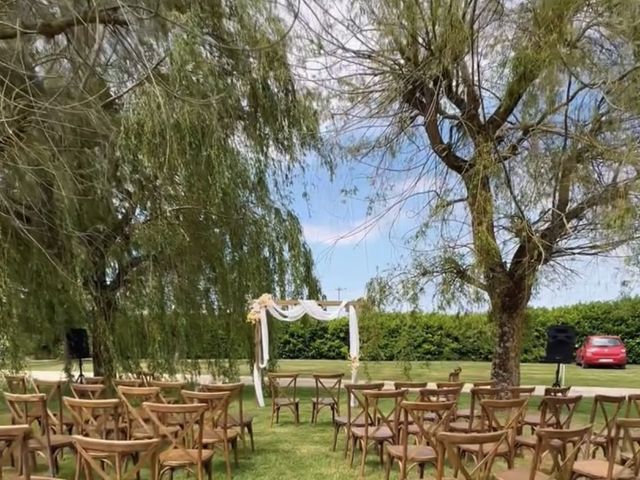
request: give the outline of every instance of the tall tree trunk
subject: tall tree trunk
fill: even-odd
[[[520,361],[522,338],[525,315],[525,306],[514,310],[491,311],[496,329],[496,341],[491,370],[492,378],[496,380],[499,385],[510,386],[516,386],[520,385]]]
[[[113,327],[113,316],[115,301],[111,293],[101,288],[94,296],[94,313],[92,325],[92,355],[94,375],[111,377],[115,372],[115,366],[110,335]]]

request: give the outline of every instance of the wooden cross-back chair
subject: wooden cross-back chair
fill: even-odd
[[[88,384],[70,383],[70,389],[74,397],[80,399],[93,400],[101,398],[106,387],[102,384],[98,383],[94,384]]]
[[[182,390],[181,394],[186,403],[198,403],[206,405],[203,428],[204,430],[202,444],[211,448],[220,447],[223,453],[226,468],[227,478],[231,479],[231,467],[229,451],[230,445],[234,451],[234,460],[236,467],[238,464],[237,440],[239,436],[239,432],[229,426],[228,415],[228,410],[231,394],[228,392],[199,392]]]
[[[245,432],[249,434],[250,440],[251,451],[255,451],[253,428],[253,422],[254,416],[245,414],[243,406],[244,383],[232,383],[228,384],[206,384],[200,385],[200,391],[215,392],[221,393],[225,392],[230,394],[228,418],[228,427],[238,427],[240,431],[240,437],[245,447],[246,445]]]
[[[449,422],[453,417],[456,402],[410,402],[404,401],[401,403],[402,419],[399,445],[386,445],[385,480],[389,479],[391,469],[394,461],[397,461],[400,467],[400,480],[406,480],[409,470],[417,465],[421,479],[424,475],[424,468],[427,463],[436,463],[437,457],[437,434],[447,430]],[[415,443],[410,441],[411,437],[415,438]]]
[[[594,458],[598,449],[602,450],[603,454],[607,456],[612,447],[614,440],[615,421],[622,412],[627,400],[624,396],[599,395],[594,395],[589,421],[594,427],[591,437],[590,443],[592,455]]]
[[[26,375],[11,375],[5,374],[4,377],[7,389],[10,393],[21,394],[26,394],[28,391],[28,384]]]
[[[395,390],[407,390],[407,400],[418,401],[420,398],[420,390],[427,388],[428,382],[416,381],[398,381],[392,383]]]
[[[46,395],[42,394],[14,394],[5,392],[4,397],[11,414],[13,424],[25,424],[31,426],[32,434],[28,446],[30,452],[39,453],[46,458],[50,475],[55,476],[58,471],[58,455],[66,448],[72,447],[71,437],[67,435],[56,434],[49,425],[49,416],[47,412]]]
[[[472,383],[472,386],[476,388],[495,388],[497,385],[497,381],[493,380],[487,380],[485,381],[477,381]]]
[[[52,380],[32,379],[32,383],[35,393],[46,394],[46,402],[48,406],[49,424],[54,428],[56,432],[61,434],[66,433],[70,434],[73,427],[73,422],[64,415],[64,405],[62,399],[63,386],[67,383],[59,380]]]
[[[485,432],[502,431],[507,432],[506,438],[496,447],[495,455],[505,459],[509,468],[513,467],[515,456],[515,442],[518,429],[521,425],[526,411],[527,403],[528,399],[524,398],[517,399],[504,399],[484,400],[480,401],[482,414],[481,421],[481,431]],[[463,445],[461,448],[462,451],[472,455],[478,455],[478,445]]]
[[[566,430],[570,429],[574,414],[581,401],[582,396],[551,396],[545,397],[541,400],[539,417],[537,422],[538,428],[550,428],[560,430]],[[521,434],[516,437],[516,451],[522,448],[534,449],[536,444],[536,437],[532,436],[526,436]],[[533,426],[529,424],[533,431]]]
[[[297,381],[300,374],[292,373],[269,373],[268,378],[271,397],[272,409],[270,426],[273,426],[274,420],[279,423],[280,412],[282,408],[289,409],[292,413],[296,424],[300,424],[300,402],[297,396]]]
[[[121,421],[121,401],[117,399],[102,399],[90,400],[64,397],[63,401],[74,424],[73,429],[76,436],[87,437],[100,440],[105,440],[109,439],[116,440],[124,439],[126,435],[126,426]],[[84,468],[87,475],[88,466],[79,453],[76,457],[75,480],[79,480],[80,471]],[[102,462],[111,457],[108,453],[92,448],[90,454],[94,459],[98,459]]]
[[[341,429],[345,429],[346,437],[344,452],[345,459],[348,451],[349,433],[350,426],[363,426],[368,421],[372,421],[367,416],[364,410],[365,406],[364,401],[363,392],[369,390],[382,390],[384,387],[384,382],[375,382],[377,383],[355,384],[349,384],[345,385],[347,401],[347,416],[337,416],[334,420],[333,424],[334,428],[333,447],[334,452],[337,447],[337,441],[338,435]]]
[[[98,439],[76,435],[72,437],[78,458],[78,462],[84,472],[85,478],[94,479],[94,474],[101,480],[131,480],[140,478],[140,473],[143,467],[147,466],[150,471],[149,479],[156,480],[157,458],[158,452],[162,444],[162,439],[134,440],[112,440]],[[107,466],[111,467],[107,471]]]
[[[481,421],[482,411],[480,405],[481,400],[490,400],[502,398],[506,392],[504,389],[485,387],[472,387],[470,394],[470,408],[467,410],[456,410],[456,421],[450,424],[450,430],[456,432],[478,432],[482,430],[481,425]]]
[[[462,367],[456,367],[454,370],[449,373],[448,377],[448,381],[451,382],[459,382],[460,380],[460,375],[462,371]]]
[[[424,388],[419,391],[419,397],[420,401],[425,402],[446,402],[451,401],[458,402],[461,392],[461,388]]]
[[[203,480],[205,471],[211,480],[211,462],[214,454],[213,450],[205,449],[203,444],[204,426],[204,418],[207,405],[202,403],[172,404],[144,402],[143,405],[152,426],[155,438],[162,437],[169,446],[158,454],[159,473],[157,478],[161,479],[165,473],[170,473],[172,479],[174,470],[186,470],[195,474],[197,480]],[[174,428],[174,418],[181,418],[181,425],[179,429]]]
[[[436,382],[436,388],[458,388],[462,390],[464,386],[464,382],[458,381],[443,381],[439,382]]]
[[[351,426],[348,432],[350,439],[349,445],[350,451],[350,465],[353,466],[356,447],[360,446],[361,453],[360,478],[364,478],[366,459],[370,445],[378,446],[381,466],[384,460],[383,456],[385,443],[398,444],[399,436],[401,404],[406,397],[407,392],[403,390],[366,390],[362,392],[364,399],[364,405],[365,419],[370,417],[371,421],[365,421],[364,426]]]
[[[563,430],[539,428],[535,433],[536,443],[532,460],[529,468],[523,466],[495,474],[496,480],[520,480],[524,479],[535,480],[573,480],[573,466],[578,456],[588,443],[591,431],[591,424],[577,429]],[[542,471],[542,463],[544,459],[551,466]]]
[[[637,440],[640,429],[640,419],[631,419],[617,418],[614,423],[613,441],[610,450],[605,458],[592,458],[590,446],[585,449],[584,459],[575,461],[573,468],[574,477],[579,477],[596,480],[637,479],[640,472],[640,449]]]
[[[542,402],[538,404],[537,412],[528,413],[525,417],[524,421],[524,425],[530,427],[532,434],[536,427],[540,427],[540,412],[542,408]],[[556,396],[567,397],[570,391],[571,386],[564,387],[545,387],[543,397],[549,397]]]
[[[11,463],[15,465],[17,472],[24,480],[30,480],[30,467],[28,441],[31,437],[31,426],[24,424],[18,424],[9,426],[0,426],[0,440],[4,445],[4,449],[0,449],[2,456],[7,456],[11,459]],[[0,479],[3,479],[3,470],[4,462],[0,462]]]
[[[158,403],[163,403],[160,397],[160,389],[156,387],[139,387],[117,386],[117,393],[123,404],[125,412],[125,420],[127,428],[128,439],[133,440],[153,438],[153,429],[149,421],[146,409],[142,408],[145,402]]]
[[[315,386],[314,398],[312,398],[312,411],[311,422],[316,423],[320,412],[323,408],[327,408],[331,411],[333,423],[337,415],[340,415],[340,399],[344,374],[340,373],[334,374],[313,374]]]
[[[109,439],[122,440],[126,434],[126,426],[122,421],[122,403],[120,399],[102,399],[90,400],[64,397],[63,401],[69,412],[70,416],[73,421],[75,434],[100,439]]]
[[[499,447],[508,437],[509,431],[496,431],[498,432],[474,433],[464,433],[442,432],[437,435],[439,444],[436,479],[441,480],[445,478],[455,478],[463,480],[489,480],[492,476],[492,472]],[[463,459],[462,445],[469,446],[475,446],[476,452],[473,463],[468,463],[466,455]],[[445,474],[445,468],[447,458],[453,470],[453,477]]]
[[[181,391],[186,387],[186,382],[182,381],[153,380],[152,380],[147,380],[146,386],[159,388],[160,392],[160,399],[165,403],[179,403],[181,400]]]

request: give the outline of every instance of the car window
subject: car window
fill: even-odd
[[[591,340],[591,346],[598,347],[620,346],[622,343],[619,339],[613,338],[596,338]]]

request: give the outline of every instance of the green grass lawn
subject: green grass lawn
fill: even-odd
[[[249,447],[241,450],[239,467],[233,467],[233,480],[267,480],[294,479],[298,480],[357,479],[359,454],[356,455],[356,465],[352,470],[343,456],[344,436],[340,434],[337,453],[331,450],[333,429],[331,423],[330,413],[326,409],[321,413],[319,423],[315,425],[309,424],[312,393],[311,389],[300,389],[301,409],[301,425],[293,424],[291,415],[281,414],[281,423],[270,428],[270,406],[261,409],[255,406],[252,389],[247,388],[245,394],[247,413],[255,415],[254,423],[256,452],[252,453]],[[383,479],[383,472],[378,463],[376,453],[372,452],[368,457],[366,475],[368,479]],[[574,418],[574,426],[586,424],[591,403],[589,399],[585,399],[580,406],[577,414]],[[62,465],[60,477],[69,479],[73,478],[73,455],[68,452]],[[224,478],[224,465],[217,454],[214,464],[214,479]],[[5,423],[9,420],[3,401],[0,418]],[[460,399],[462,407],[467,404],[469,398],[467,394]],[[505,468],[501,460],[495,471]],[[397,469],[395,467],[391,478],[397,478]],[[434,472],[427,471],[427,477],[432,477]],[[538,399],[532,399],[532,405],[538,404]],[[418,478],[414,471],[412,478]],[[177,474],[175,478],[185,478]],[[525,463],[521,458],[518,463]],[[346,413],[346,405],[342,406]]]
[[[413,362],[405,364],[397,362],[361,362],[359,373],[360,379],[381,380],[402,380],[406,379],[436,381],[447,378],[448,373],[458,366],[462,367],[462,379],[467,382],[489,379],[490,373],[490,363],[484,362],[433,361],[428,363],[422,362]],[[611,369],[582,369],[574,365],[567,365],[566,370],[566,384],[576,386],[640,388],[640,365],[630,365],[625,370]],[[297,372],[307,377],[313,373],[344,372],[347,378],[350,377],[350,362],[337,360],[280,360],[279,367],[282,372]],[[550,385],[554,381],[555,369],[554,364],[528,363],[521,366],[521,384],[526,385]],[[51,360],[38,360],[29,362],[29,369],[35,371],[54,371],[62,369],[62,362]],[[250,375],[248,364],[241,365],[241,375]],[[86,361],[85,372],[91,372],[91,363]]]

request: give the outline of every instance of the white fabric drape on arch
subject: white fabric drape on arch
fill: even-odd
[[[267,311],[276,319],[290,322],[297,321],[306,314],[315,319],[323,321],[331,321],[341,317],[346,306],[348,311],[349,325],[349,354],[351,359],[357,363],[359,356],[359,330],[357,314],[355,307],[346,301],[342,302],[333,312],[325,311],[315,300],[299,300],[299,304],[287,309],[283,309],[274,304],[268,305],[260,310],[261,344],[261,350],[259,358],[259,364],[254,364],[253,375],[257,401],[261,407],[265,405],[260,370],[267,367],[269,359],[269,339]],[[351,383],[357,383],[357,367],[352,369]]]

